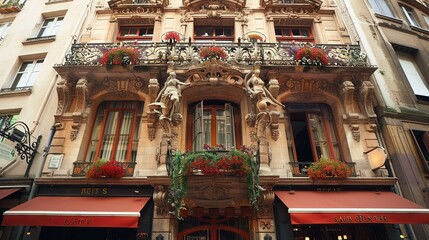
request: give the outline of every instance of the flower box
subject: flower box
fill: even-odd
[[[321,157],[320,159],[311,166],[309,167],[307,172],[308,176],[314,179],[339,178],[341,178],[340,179],[349,177],[352,173],[352,169],[344,162],[338,160],[330,159],[329,159],[325,157]]]
[[[113,178],[117,179],[122,178],[124,174],[124,170],[122,166],[117,161],[113,160],[108,161],[100,159],[91,164],[88,169],[86,175],[89,178],[99,179],[102,178]]]
[[[210,47],[205,47],[201,48],[199,54],[202,59],[207,60],[211,59],[212,58],[221,59],[225,59],[227,58],[227,54],[226,53],[221,47],[212,46]]]
[[[206,208],[210,201],[204,203],[204,199],[212,197],[207,195],[208,192],[216,192],[224,197],[226,189],[230,189],[230,185],[240,185],[240,191],[235,195],[239,198],[246,195],[250,205],[254,205],[257,209],[257,202],[259,195],[259,178],[256,163],[253,157],[253,154],[247,151],[236,151],[238,150],[228,151],[220,150],[219,155],[215,149],[214,151],[206,151],[183,154],[179,152],[175,153],[169,161],[172,170],[170,174],[171,181],[169,193],[169,201],[174,207],[173,214],[181,218],[180,212],[185,206],[185,197],[190,195],[203,201]],[[230,200],[225,200],[225,204],[231,204]],[[198,184],[203,184],[203,186],[195,188]],[[203,188],[207,188],[207,191],[199,191]],[[209,180],[210,184],[204,184]],[[209,187],[215,185],[217,187]]]
[[[139,61],[139,54],[137,49],[130,47],[120,47],[118,48],[113,48],[104,52],[102,57],[101,58],[100,62],[102,65],[106,65],[108,68],[114,65],[120,65],[125,66],[137,64]]]
[[[303,47],[298,50],[296,54],[295,59],[296,60],[298,65],[307,65],[320,66],[324,66],[328,64],[327,56],[326,52],[322,49],[314,47]]]

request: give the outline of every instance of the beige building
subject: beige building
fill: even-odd
[[[357,30],[356,38],[360,40],[363,47],[367,53],[371,63],[377,65],[378,69],[374,74],[375,89],[379,104],[377,108],[378,122],[385,140],[385,144],[389,153],[398,181],[403,196],[423,206],[429,206],[428,183],[429,137],[428,133],[429,113],[429,73],[428,69],[429,55],[429,1],[369,1],[350,1],[343,5],[343,9],[349,11]],[[429,230],[427,225],[414,228],[416,236],[409,236],[414,239],[422,239],[427,238]]]
[[[389,135],[383,140],[380,129],[392,128],[378,118],[374,109],[400,110],[399,105],[386,105],[385,95],[401,96],[392,92],[386,93],[379,88],[389,72],[382,67],[389,62],[378,60],[380,50],[371,48],[373,35],[365,34],[361,11],[374,18],[364,3],[353,5],[348,1],[297,0],[269,1],[172,1],[113,1],[59,1],[44,3],[28,2],[16,13],[0,13],[0,26],[7,31],[0,46],[2,52],[11,51],[0,59],[1,63],[17,62],[1,70],[2,96],[0,111],[4,116],[16,115],[28,125],[34,124],[33,135],[42,135],[41,145],[49,146],[49,154],[43,155],[40,147],[27,177],[23,178],[32,190],[2,183],[5,187],[17,189],[22,205],[3,206],[2,239],[23,235],[24,239],[300,239],[398,239],[404,237],[423,239],[428,236],[424,225],[429,223],[429,211],[423,200],[424,192],[417,198],[402,195],[397,183],[402,168],[397,169]],[[8,165],[2,176],[15,179],[28,165],[20,160]],[[388,147],[390,157],[387,164],[370,161],[376,152],[386,157],[382,147]],[[30,27],[27,19],[34,19],[36,9],[41,18]],[[108,161],[98,173],[93,165]],[[2,199],[1,204],[14,197],[13,192]],[[15,145],[7,136],[3,144]],[[23,33],[32,31],[35,35],[23,37]],[[396,167],[398,178],[390,166]],[[49,134],[54,133],[51,145]],[[246,153],[239,151],[245,145]],[[327,166],[314,167],[326,162]],[[413,182],[405,179],[404,185]]]

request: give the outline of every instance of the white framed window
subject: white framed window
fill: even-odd
[[[12,23],[10,22],[6,22],[4,23],[0,23],[0,42],[3,39],[6,33],[10,27]]]
[[[412,26],[416,27],[420,27],[420,25],[417,20],[415,16],[414,11],[412,8],[405,6],[401,6],[401,8],[405,15],[408,21]]]
[[[370,4],[374,11],[380,14],[391,17],[395,17],[386,0],[369,0]]]
[[[11,88],[13,89],[33,86],[33,85],[38,74],[40,70],[42,64],[44,60],[42,59],[38,59],[40,60],[27,61],[23,62],[12,84]]]
[[[38,38],[43,37],[51,36],[55,36],[59,29],[61,25],[64,18],[65,17],[61,16],[59,17],[49,18],[45,19],[37,35]]]
[[[419,96],[423,97],[424,99],[428,97],[429,97],[429,89],[428,87],[429,83],[425,81],[423,76],[413,56],[409,54],[401,53],[397,53],[398,59],[400,64],[415,95],[419,98]]]
[[[427,15],[423,15],[423,17],[426,23],[427,27],[428,30],[429,28],[429,17]]]

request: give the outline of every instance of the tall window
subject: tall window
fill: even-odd
[[[392,11],[388,5],[387,1],[385,0],[369,0],[370,3],[374,11],[380,14],[391,17],[394,17],[394,15]]]
[[[190,118],[193,122],[187,125],[193,130],[188,133],[188,140],[187,148],[197,151],[202,151],[205,144],[211,146],[217,146],[222,144],[227,149],[231,149],[231,147],[241,145],[241,139],[239,139],[239,135],[240,128],[238,125],[239,116],[238,109],[234,104],[217,101],[203,101],[196,104],[190,111]]]
[[[425,81],[425,80],[413,56],[413,55],[400,52],[397,52],[398,59],[401,66],[413,91],[417,98],[417,99],[425,101],[429,101],[429,82]]]
[[[290,159],[296,162],[313,162],[318,160],[322,156],[335,159],[340,159],[339,143],[338,143],[334,128],[334,122],[329,106],[322,104],[288,104],[287,109],[289,118],[288,127],[286,127]]]
[[[280,26],[276,26],[275,29],[276,38],[278,42],[284,41],[305,42],[314,42],[313,33],[312,35],[311,28],[309,27],[300,27]]]
[[[421,158],[425,173],[429,173],[429,132],[425,131],[411,130],[411,133],[416,143],[416,146],[419,154]]]
[[[139,124],[143,108],[143,102],[131,101],[103,102],[98,108],[92,134],[87,153],[86,161],[93,161],[97,159],[114,160],[122,162],[134,162],[136,158]]]
[[[429,17],[427,15],[423,15],[423,17],[426,23],[427,27],[425,28],[429,29]]]
[[[412,8],[405,6],[401,6],[401,8],[405,15],[407,19],[410,24],[411,25],[415,27],[420,27],[420,25],[417,20],[415,16],[414,10]]]
[[[42,37],[55,36],[57,33],[61,25],[64,18],[62,15],[61,17],[57,17],[45,19],[37,35],[38,38]]]
[[[10,27],[10,25],[13,23],[9,22],[5,22],[7,23],[0,23],[0,42],[2,41],[7,31]]]
[[[118,40],[152,40],[154,31],[154,29],[153,25],[149,25],[151,26],[121,26],[119,32]]]
[[[40,58],[40,60],[27,61],[23,62],[15,78],[11,87],[13,89],[33,86],[34,83],[44,60]]]

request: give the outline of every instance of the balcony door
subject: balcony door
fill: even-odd
[[[192,140],[188,142],[188,149],[192,149],[195,151],[202,151],[205,145],[212,147],[222,145],[228,150],[236,146],[242,142],[237,138],[240,128],[238,123],[240,119],[238,115],[238,107],[234,106],[232,103],[219,101],[201,101],[191,107],[189,119],[193,121],[188,123],[188,127],[192,130],[188,135],[188,139]]]

